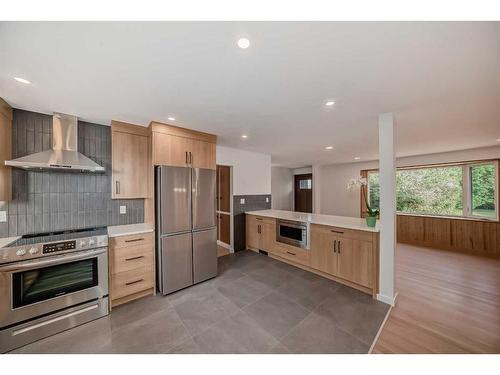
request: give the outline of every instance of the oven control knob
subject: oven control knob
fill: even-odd
[[[26,254],[26,250],[24,249],[20,249],[16,251],[16,255],[19,256],[24,256]]]
[[[80,241],[79,244],[80,247],[85,247],[86,246],[86,242],[84,241]]]
[[[35,247],[32,247],[29,251],[29,253],[33,255],[37,253],[38,253],[39,249]]]
[[[94,239],[90,239],[88,243],[89,246],[91,246],[95,244],[95,240]]]

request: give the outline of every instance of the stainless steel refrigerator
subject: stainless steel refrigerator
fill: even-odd
[[[196,168],[157,166],[155,170],[156,219],[157,275],[157,283],[159,291],[164,295],[217,276],[217,235],[215,205],[216,174],[215,170]]]

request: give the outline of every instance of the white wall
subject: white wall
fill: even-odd
[[[294,175],[307,174],[312,173],[312,167],[305,167],[301,168],[297,168],[293,169],[293,173]]]
[[[293,170],[289,168],[283,167],[271,167],[271,183],[272,205],[272,209],[287,210],[293,210],[293,201],[294,197],[293,186]]]
[[[315,193],[320,195],[320,206],[315,211],[319,213],[358,217],[360,213],[360,200],[359,191],[347,191],[346,187],[348,180],[359,175],[359,170],[378,168],[378,161],[327,165],[315,169],[315,180],[321,182],[316,185]],[[490,147],[459,151],[397,158],[396,163],[398,167],[414,165],[476,160],[496,159],[500,158],[500,146]],[[318,180],[318,173],[321,175]]]
[[[271,156],[266,154],[251,152],[217,145],[216,150],[216,162],[220,165],[224,165],[233,166],[233,195],[246,195],[271,194]]]

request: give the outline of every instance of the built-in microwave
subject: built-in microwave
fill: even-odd
[[[278,219],[276,227],[276,241],[298,247],[308,249],[308,225],[306,222],[292,221],[288,220]]]

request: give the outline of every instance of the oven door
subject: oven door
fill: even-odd
[[[107,248],[76,252],[14,263],[0,266],[0,328],[17,323],[100,298],[108,294],[108,281]]]
[[[307,248],[307,227],[300,223],[291,222],[285,221],[279,221],[276,230],[276,240],[279,242],[288,244],[294,246],[303,248]]]

